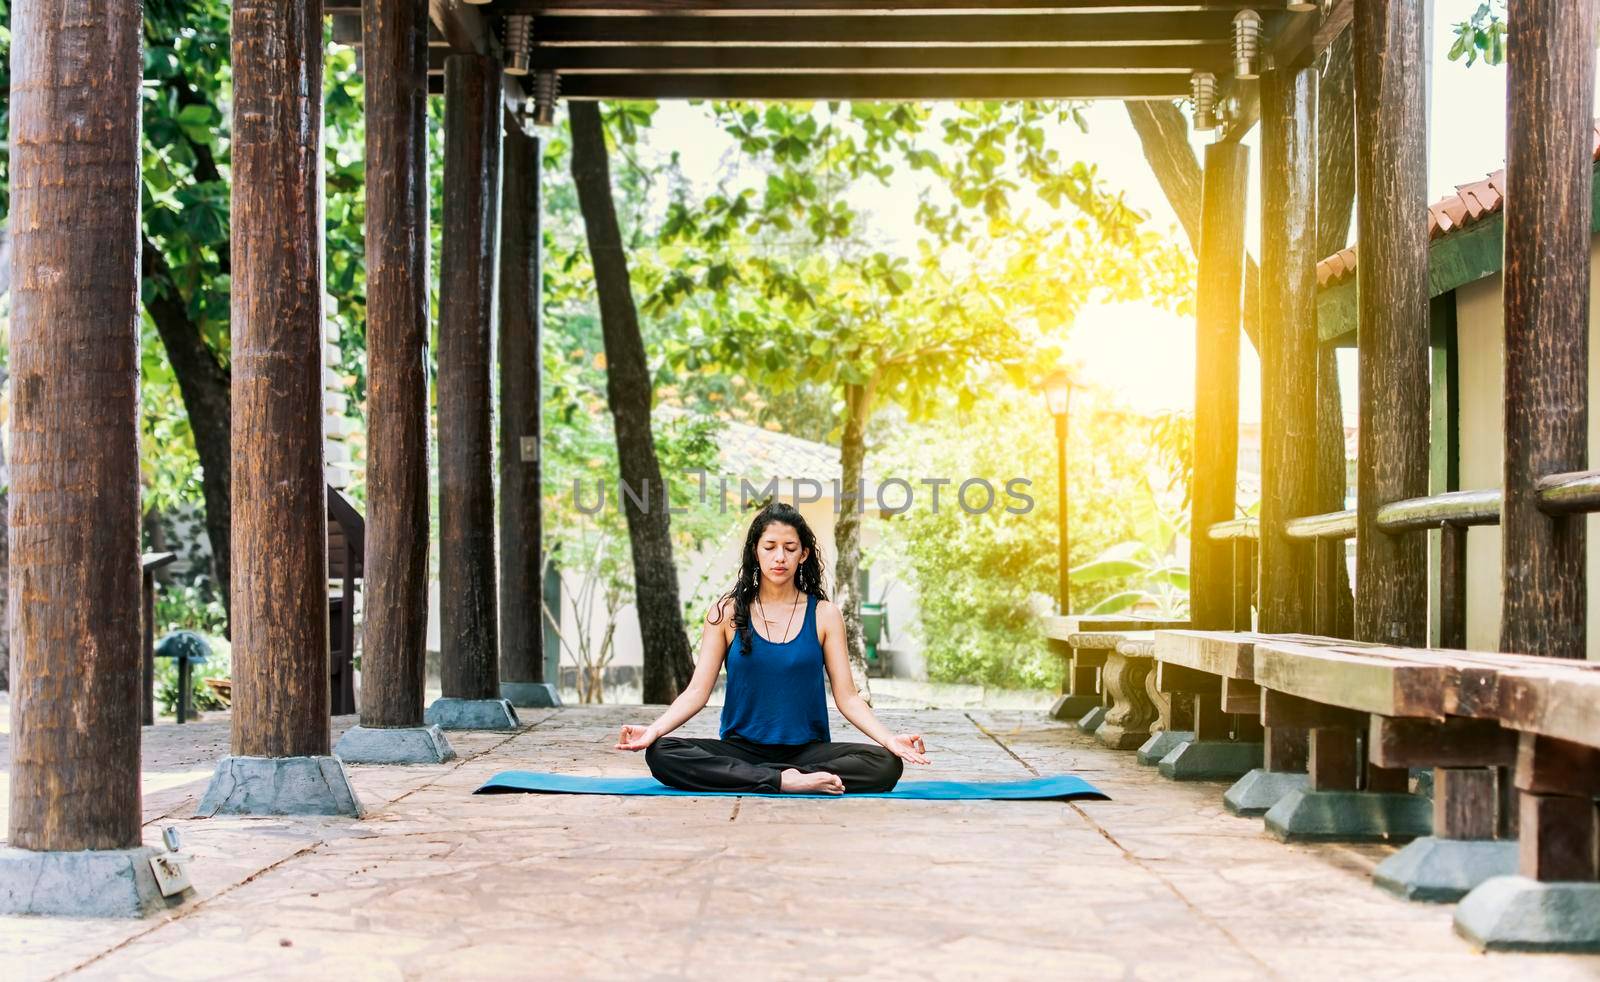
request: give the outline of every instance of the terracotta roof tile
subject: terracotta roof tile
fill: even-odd
[[[1428,207],[1429,239],[1437,239],[1470,226],[1503,209],[1505,189],[1505,171],[1501,168],[1481,180],[1457,186],[1457,192],[1433,203]],[[1322,260],[1317,267],[1318,288],[1336,285],[1356,276],[1356,250],[1352,245]],[[1592,157],[1600,162],[1600,120],[1596,120],[1593,128]]]

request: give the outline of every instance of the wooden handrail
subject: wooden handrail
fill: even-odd
[[[1459,526],[1494,525],[1499,523],[1502,494],[1499,488],[1453,492],[1398,501],[1382,507],[1377,512],[1377,526],[1389,533],[1438,528],[1448,525]]]
[[[1356,535],[1357,521],[1357,512],[1351,509],[1309,516],[1290,520],[1285,524],[1285,535],[1291,539],[1302,540],[1330,539],[1339,540],[1352,538]]]
[[[1207,533],[1209,538],[1214,541],[1225,541],[1239,539],[1259,539],[1259,521],[1254,518],[1243,518],[1214,524],[1209,528]]]
[[[1593,470],[1552,475],[1537,481],[1536,488],[1541,510],[1551,514],[1574,514],[1600,511],[1600,471]]]

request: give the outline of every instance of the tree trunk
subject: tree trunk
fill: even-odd
[[[427,44],[428,10],[425,0],[368,0],[364,5],[366,200],[368,396],[368,512],[366,528],[366,620],[362,674],[361,724],[366,727],[413,727],[423,724],[428,602],[429,501],[427,348],[430,328],[428,290]]]
[[[20,0],[12,8],[11,173],[16,276],[11,318],[13,475],[8,516],[15,563],[10,592],[12,650],[16,680],[11,711],[10,847],[46,851],[125,849],[141,844],[140,769],[141,618],[139,424],[139,278],[141,3],[118,0]]]
[[[1318,216],[1317,251],[1319,259],[1332,255],[1347,245],[1355,195],[1354,68],[1351,31],[1342,32],[1327,51],[1322,67],[1318,98]],[[1335,347],[1319,342],[1317,374],[1317,473],[1314,508],[1323,512],[1342,511],[1348,490],[1342,404]],[[1354,602],[1347,563],[1339,562],[1332,585],[1335,634],[1340,637],[1353,637]]]
[[[841,442],[841,496],[835,529],[836,551],[833,600],[843,614],[851,675],[859,692],[870,704],[871,698],[864,644],[859,583],[860,555],[860,537],[864,500],[846,497],[860,492],[865,452],[865,429],[870,416],[869,394],[862,385],[846,385],[845,390],[845,416]]]
[[[322,103],[322,21],[320,0],[234,0],[232,22],[232,62],[235,82],[232,207],[233,268],[231,306],[235,409],[233,416],[234,684],[232,754],[253,757],[325,756],[330,744],[327,501],[324,461],[322,379],[323,314]]]
[[[542,503],[540,489],[540,300],[541,296],[539,214],[540,141],[512,125],[505,134],[501,246],[499,363],[500,431],[500,542],[501,576],[500,669],[503,682],[545,683],[542,618],[540,609],[542,554]]]
[[[145,307],[161,338],[180,389],[200,463],[206,523],[212,552],[213,572],[225,611],[231,610],[231,398],[229,373],[204,339],[199,325],[191,319],[185,304],[178,292],[165,257],[147,237],[143,244],[143,268],[146,281],[157,286],[146,291]]]
[[[622,480],[643,497],[645,508],[628,495],[622,495],[634,567],[636,604],[643,641],[643,702],[669,703],[688,685],[694,666],[684,625],[671,541],[667,498],[650,427],[651,383],[612,196],[604,132],[597,103],[577,100],[568,105],[573,139],[572,168],[594,268],[607,363],[607,395],[613,418]]]
[[[445,61],[445,157],[440,300],[438,402],[440,507],[441,685],[445,698],[499,699],[497,602],[491,414],[493,322],[502,119],[502,84],[499,66],[489,56],[452,54]]]
[[[1175,103],[1153,100],[1131,100],[1124,103],[1140,141],[1143,152],[1170,204],[1176,213],[1195,254],[1199,255],[1201,232],[1202,171],[1188,140],[1188,121]],[[1255,350],[1261,350],[1258,330],[1259,310],[1259,268],[1247,251],[1245,261],[1242,327]]]

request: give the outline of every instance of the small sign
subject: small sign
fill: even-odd
[[[539,441],[537,437],[531,436],[524,436],[520,438],[521,460],[525,463],[536,463],[538,459]]]
[[[150,859],[150,865],[160,892],[165,897],[172,897],[192,888],[185,865],[190,856],[172,852],[154,854]]]

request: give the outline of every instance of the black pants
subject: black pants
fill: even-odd
[[[658,738],[646,751],[646,761],[653,775],[662,783],[681,790],[779,793],[781,771],[792,768],[805,773],[827,771],[840,777],[848,794],[891,791],[902,774],[903,760],[877,744],[845,742],[817,742],[800,745],[761,745],[734,737],[723,739],[665,737]]]

